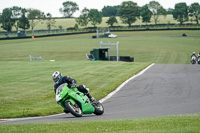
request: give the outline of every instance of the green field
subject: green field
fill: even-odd
[[[31,133],[35,132],[40,133],[64,133],[62,132],[69,133],[90,133],[94,132],[99,133],[108,133],[106,132],[113,133],[199,133],[200,129],[200,115],[188,115],[184,116],[176,116],[160,117],[150,118],[136,119],[114,120],[110,120],[82,121],[75,121],[65,122],[51,123],[29,124],[22,124],[4,125],[0,125],[0,128],[2,133],[6,132],[19,133]]]
[[[100,99],[104,97],[120,85],[124,81],[152,63],[179,64],[190,64],[190,56],[193,51],[198,52],[200,51],[200,31],[150,31],[146,32],[114,32],[119,37],[110,39],[106,38],[100,39],[92,39],[93,34],[75,35],[52,37],[30,39],[12,40],[6,40],[0,41],[0,87],[1,91],[0,96],[0,118],[22,117],[31,116],[37,116],[54,114],[62,112],[62,108],[56,104],[53,88],[54,83],[51,78],[52,73],[57,70],[61,71],[64,75],[68,75],[77,80],[79,84],[84,84],[90,88],[92,94],[95,98]],[[134,57],[135,62],[95,61],[88,61],[85,56],[85,54],[90,52],[93,48],[97,48],[100,41],[109,41],[114,42],[119,41],[119,56],[129,56]],[[43,60],[42,62],[38,61],[29,62],[29,55],[42,56]],[[44,129],[51,126],[51,124],[44,124],[40,125],[34,124],[34,126]],[[199,115],[190,117],[189,120],[199,120]],[[7,132],[9,126],[2,126],[1,124],[0,128]],[[185,125],[181,125],[181,129],[177,131],[173,130],[171,131],[178,132],[183,131]],[[119,130],[119,132],[127,132],[133,130],[131,129],[127,129]],[[128,122],[117,120],[116,125]],[[13,126],[10,130],[13,131],[20,125]],[[189,37],[181,37],[182,33],[186,33]],[[199,131],[192,127],[190,131]],[[59,128],[64,123],[58,123]],[[24,130],[28,129],[30,125],[28,124]],[[32,129],[35,131],[40,130],[40,128]],[[16,132],[24,132],[21,130],[16,130]],[[178,117],[177,120],[186,118]],[[84,123],[81,122],[77,124],[81,123],[83,129]],[[48,60],[55,60],[55,62],[51,62]],[[138,121],[136,120],[126,120],[129,121]],[[91,122],[85,122],[90,125]],[[108,121],[108,123],[112,123],[112,121]],[[100,122],[102,126],[104,122]],[[142,132],[149,132],[147,130]]]
[[[57,26],[52,28],[57,29],[60,25],[64,28],[74,27],[74,26],[76,23],[75,18],[66,18],[64,19],[56,19],[56,23],[55,26]],[[159,21],[158,24],[168,24],[172,23],[176,24],[180,23],[178,22],[175,20],[174,20],[172,15],[167,15],[166,17],[162,16],[159,17]],[[103,23],[96,25],[99,27],[107,27],[110,26],[106,23],[109,18],[110,17],[103,17],[102,22]],[[122,23],[121,19],[118,17],[116,17],[118,22],[119,23],[115,23],[114,26],[128,26],[128,24],[126,24]],[[41,23],[36,26],[35,30],[46,29],[47,29],[45,23],[41,24]],[[142,23],[142,19],[137,19],[137,21],[131,25],[146,25],[146,23]],[[93,24],[92,26],[90,22],[87,27],[93,27]],[[147,23],[150,24],[155,24],[152,18],[151,23]],[[85,28],[80,26],[79,26],[79,28]]]

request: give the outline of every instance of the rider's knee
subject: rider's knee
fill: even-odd
[[[79,91],[84,93],[88,93],[88,91],[85,85],[80,85],[77,87]]]

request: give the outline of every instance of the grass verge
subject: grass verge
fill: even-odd
[[[0,126],[1,132],[5,133],[9,132],[16,133],[23,133],[21,132],[31,133],[35,132],[40,133],[64,133],[62,132],[71,133],[81,133],[79,132],[86,133],[90,132],[103,133],[107,132],[112,133],[165,133],[199,133],[200,129],[200,115],[184,115],[180,116],[175,116],[157,117],[153,118],[131,119],[107,120],[85,121],[74,121],[66,122],[48,123],[26,124],[17,124],[7,125],[1,124]]]

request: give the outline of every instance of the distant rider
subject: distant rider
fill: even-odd
[[[196,57],[195,52],[193,52],[191,56],[191,62],[192,60],[196,61],[197,59],[197,55]]]
[[[198,64],[200,64],[200,51],[197,58]]]
[[[61,84],[66,83],[67,83],[69,88],[77,87],[76,86],[77,81],[73,79],[68,76],[64,76],[64,78],[61,73],[62,72],[56,71],[52,74],[53,81],[55,82],[54,89],[55,94],[56,92],[56,90]],[[77,88],[80,92],[84,93],[89,99],[91,102],[95,101],[95,97],[94,99],[90,94],[88,90],[87,90],[85,85],[79,85]]]

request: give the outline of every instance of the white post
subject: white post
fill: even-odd
[[[31,55],[29,55],[30,59],[31,62],[32,60],[32,59]]]
[[[98,27],[97,28],[97,36],[95,37],[99,38]]]
[[[118,46],[119,42],[117,42],[116,45],[117,49],[116,47],[117,53],[117,61],[119,61],[119,57]]]
[[[103,42],[101,40],[100,45],[100,49],[102,46]]]

